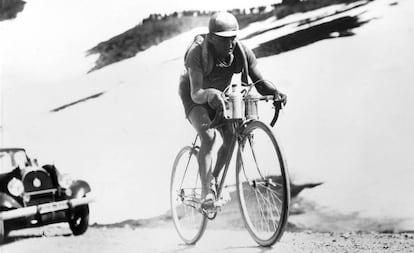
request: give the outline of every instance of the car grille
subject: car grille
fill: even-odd
[[[24,176],[23,182],[24,188],[26,193],[33,192],[42,191],[55,188],[51,179],[51,178],[47,172],[40,170],[35,170],[37,171],[32,171],[28,173]]]
[[[40,170],[31,171],[24,176],[23,183],[25,191],[24,195],[27,197],[27,201],[24,205],[29,206],[36,205],[53,201],[55,201],[55,194],[57,190],[53,183],[51,178],[47,172]]]

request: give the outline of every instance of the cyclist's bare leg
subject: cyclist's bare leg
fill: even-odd
[[[224,126],[219,129],[223,142],[217,154],[217,161],[214,167],[214,169],[212,175],[217,178],[219,175],[223,167],[225,166],[226,162],[227,154],[230,147],[230,144],[233,137],[233,131],[232,133],[231,123],[227,122]]]
[[[211,178],[212,160],[212,153],[216,135],[215,130],[209,128],[211,121],[207,110],[203,107],[199,106],[195,106],[189,113],[188,118],[200,137],[201,143],[198,158],[199,170],[203,186],[202,193],[202,199],[207,195]]]

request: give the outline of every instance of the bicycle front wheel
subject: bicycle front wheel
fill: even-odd
[[[269,127],[262,122],[258,121],[251,121],[246,127],[239,142],[236,177],[238,197],[242,216],[247,229],[254,240],[260,245],[265,247],[270,246],[277,242],[281,237],[284,231],[287,221],[290,198],[290,191],[288,174],[286,164],[281,151],[275,138]]]
[[[189,245],[194,244],[201,238],[205,230],[207,222],[207,217],[200,212],[200,203],[202,191],[202,184],[199,172],[197,158],[199,149],[187,146],[180,151],[175,160],[171,177],[170,192],[170,199],[172,215],[175,227],[179,235],[184,242]]]

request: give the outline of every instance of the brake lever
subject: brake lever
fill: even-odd
[[[279,116],[279,113],[282,108],[282,101],[280,100],[277,101],[276,100],[274,104],[275,108],[274,107],[275,112],[273,118],[270,124],[271,127],[275,127],[274,126]]]

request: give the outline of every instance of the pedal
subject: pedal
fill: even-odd
[[[217,216],[217,212],[221,209],[214,204],[217,202],[212,199],[210,199],[205,201],[201,204],[201,205],[200,209],[201,213],[205,215],[208,219],[212,220]]]
[[[201,208],[205,210],[214,209],[215,207],[215,201],[213,199],[209,199],[205,201],[201,204]]]
[[[215,202],[214,205],[217,207],[221,207],[227,203],[231,200],[231,197],[229,191],[225,190],[223,190],[222,195],[221,193],[220,199]]]

